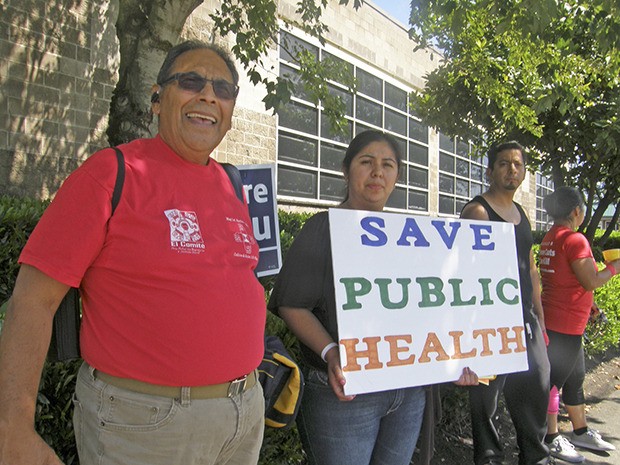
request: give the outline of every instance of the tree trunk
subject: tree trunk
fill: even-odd
[[[616,207],[614,214],[610,222],[604,233],[599,240],[598,243],[601,247],[606,243],[612,233],[615,229],[616,224],[617,224],[620,217],[620,203]]]
[[[562,159],[556,156],[553,156],[551,164],[551,169],[552,179],[554,183],[555,188],[565,185],[565,180],[564,171],[562,167]]]
[[[171,47],[179,42],[179,37],[188,17],[204,0],[120,0],[119,16],[116,27],[120,46],[120,57],[119,79],[111,100],[109,125],[107,133],[110,144],[115,145],[143,137],[151,137],[158,131],[152,116],[150,98],[152,85],[156,82],[157,74],[166,54]]]
[[[599,202],[595,211],[590,220],[586,229],[585,236],[592,245],[595,235],[596,231],[601,220],[606,210],[611,203],[612,198],[606,194]]]

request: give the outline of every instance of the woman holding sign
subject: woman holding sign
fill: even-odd
[[[410,463],[421,426],[425,402],[425,388],[416,387],[348,396],[344,392],[345,379],[342,370],[338,347],[338,333],[328,217],[327,212],[321,212],[309,219],[289,250],[267,307],[280,316],[299,340],[306,370],[306,383],[300,412],[297,422],[305,451],[310,465],[406,465]],[[340,208],[374,211],[382,211],[396,183],[402,162],[398,143],[393,137],[378,131],[366,131],[357,135],[349,145],[343,163],[343,170],[347,191]],[[465,376],[475,377],[467,371],[460,381],[466,383]]]
[[[593,450],[606,451],[616,449],[613,445],[603,440],[598,432],[589,428],[585,416],[583,385],[585,368],[582,338],[593,304],[593,290],[607,283],[620,269],[620,260],[615,260],[599,271],[594,260],[589,242],[582,234],[574,231],[583,221],[585,214],[585,205],[582,194],[576,188],[560,187],[544,198],[544,208],[555,222],[542,241],[539,255],[543,289],[542,300],[549,343],[547,350],[551,367],[551,392],[547,417],[548,421],[546,440],[552,455],[570,462],[581,462],[586,459],[574,449],[573,445]],[[558,390],[562,390],[563,401],[573,427],[570,441],[559,433],[557,422],[559,399]]]

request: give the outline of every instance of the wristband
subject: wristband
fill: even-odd
[[[610,264],[607,264],[606,269],[611,272],[611,277],[615,276],[617,274],[616,270],[614,266]]]
[[[335,347],[337,347],[337,345],[335,342],[331,342],[324,347],[320,355],[323,361],[327,362],[325,357],[328,351]]]

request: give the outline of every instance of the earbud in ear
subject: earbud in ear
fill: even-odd
[[[155,92],[153,92],[151,98],[151,103],[155,103],[159,102],[159,92],[157,91]]]

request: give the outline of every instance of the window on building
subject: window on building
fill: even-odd
[[[536,173],[536,213],[535,230],[545,230],[549,228],[550,219],[543,206],[543,198],[554,191],[554,184],[550,177],[543,175],[540,173]]]
[[[309,201],[318,205],[333,205],[344,198],[345,185],[341,170],[341,165],[347,145],[355,135],[367,129],[377,129],[392,134],[397,140],[403,156],[403,167],[395,189],[388,202],[387,208],[395,210],[429,212],[429,129],[409,109],[408,95],[411,90],[393,81],[378,70],[366,65],[352,64],[355,60],[333,54],[285,31],[281,31],[280,67],[279,72],[281,76],[288,76],[296,85],[291,101],[278,111],[278,140],[277,159],[278,195],[292,200]],[[323,115],[321,105],[313,105],[299,82],[299,68],[291,56],[299,49],[303,49],[312,53],[320,60],[328,59],[337,61],[355,76],[357,84],[357,94],[353,94],[347,87],[338,82],[329,82],[330,93],[339,97],[345,105],[348,125],[344,135],[333,132],[327,117]]]
[[[485,170],[487,162],[486,156],[478,157],[472,152],[470,144],[459,138],[455,139],[439,133],[439,150],[439,213],[450,215],[459,215],[462,209],[470,199],[480,194],[486,189]]]

